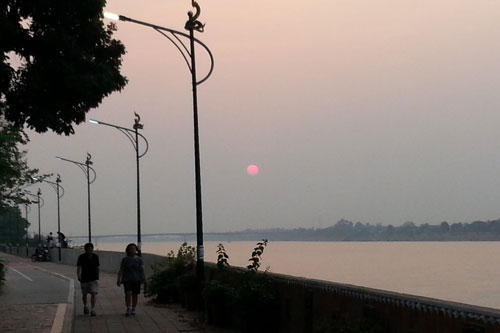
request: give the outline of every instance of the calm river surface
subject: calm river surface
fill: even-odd
[[[273,272],[374,288],[459,302],[500,309],[500,242],[270,242],[263,254],[262,270],[269,266],[269,270]],[[223,243],[229,256],[229,261],[232,266],[246,266],[256,242],[233,242]],[[144,242],[143,252],[164,255],[171,250],[177,251],[182,242]],[[99,250],[124,251],[126,243],[114,243],[103,240],[96,245]],[[205,242],[205,260],[215,262],[217,242]],[[195,246],[194,242],[187,244]]]

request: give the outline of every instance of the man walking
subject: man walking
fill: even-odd
[[[84,307],[84,314],[89,314],[89,309],[87,305],[87,294],[91,295],[90,303],[91,301],[91,307],[90,312],[91,316],[96,316],[95,312],[96,296],[98,292],[99,268],[99,258],[93,251],[94,247],[92,243],[87,243],[84,247],[85,252],[78,257],[77,264],[77,275],[79,282],[80,280],[82,295],[82,299]]]

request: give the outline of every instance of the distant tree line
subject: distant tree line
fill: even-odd
[[[241,233],[243,238],[250,236],[257,239],[266,238],[272,241],[495,241],[500,240],[500,219],[489,221],[476,221],[468,223],[453,223],[443,222],[437,225],[431,225],[427,223],[418,225],[412,222],[406,222],[399,226],[364,223],[358,222],[354,223],[348,220],[342,219],[332,226],[324,228],[307,228],[285,229],[277,228],[256,230],[248,229]]]

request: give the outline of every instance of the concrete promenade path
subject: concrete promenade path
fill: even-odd
[[[187,311],[178,305],[157,306],[152,304],[141,294],[135,316],[126,317],[123,287],[116,286],[116,275],[100,272],[99,291],[96,307],[96,317],[84,315],[79,283],[76,279],[76,266],[72,266],[48,262],[39,262],[33,263],[30,259],[11,255],[0,252],[0,258],[7,266],[7,274],[5,283],[0,294],[0,332],[73,332],[77,333],[86,332],[214,332],[218,331],[204,325],[201,314]],[[53,290],[55,284],[57,292]]]

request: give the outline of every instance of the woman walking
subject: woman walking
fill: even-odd
[[[119,287],[123,282],[125,294],[125,301],[127,308],[125,316],[135,315],[138,296],[140,292],[141,283],[145,283],[146,280],[143,259],[137,255],[138,249],[135,243],[129,243],[126,248],[126,252],[127,256],[122,259],[119,272],[118,271],[117,284]]]

